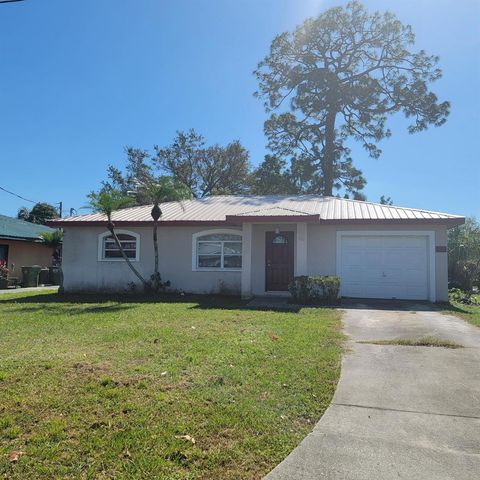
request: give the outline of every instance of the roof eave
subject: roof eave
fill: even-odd
[[[42,239],[39,237],[29,237],[13,236],[0,234],[0,240],[10,240],[23,241],[37,243],[42,243]]]
[[[326,225],[409,225],[414,224],[443,225],[447,226],[449,228],[460,225],[465,223],[465,217],[451,217],[449,218],[441,218],[419,219],[421,218],[411,219],[406,218],[404,219],[344,219],[324,220],[320,220],[320,223]]]
[[[444,225],[449,228],[466,223],[464,217],[456,217],[433,219],[348,219],[323,220],[317,215],[296,215],[274,216],[251,216],[227,215],[225,220],[204,220],[200,221],[184,220],[159,220],[159,226],[213,226],[240,225],[245,222],[254,223],[274,223],[303,222],[318,223],[324,225],[409,225],[413,224]],[[90,220],[74,220],[66,221],[58,219],[47,222],[49,225],[57,227],[102,226],[106,227],[106,221],[102,220],[88,221]],[[147,220],[143,221],[114,221],[116,227],[135,226],[149,226],[153,225],[153,220]]]
[[[212,226],[223,226],[229,222],[223,221],[202,221],[180,220],[168,220],[164,221],[160,220],[158,223],[159,226],[199,226],[203,225]],[[50,225],[57,227],[93,226],[107,226],[107,222],[103,220],[87,221],[89,220],[67,221],[56,220],[48,222]],[[132,221],[113,221],[115,227],[136,226],[153,226],[153,220],[137,221]]]

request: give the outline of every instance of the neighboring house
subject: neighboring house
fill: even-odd
[[[464,217],[446,214],[337,198],[304,195],[300,196],[218,196],[161,205],[163,214],[159,223],[160,269],[163,280],[171,280],[172,288],[197,293],[227,292],[241,293],[243,297],[270,294],[284,294],[293,275],[338,275],[341,279],[341,294],[350,297],[413,299],[439,301],[448,300],[447,263],[447,229],[464,223]],[[63,256],[64,284],[66,291],[120,290],[136,280],[118,251],[106,227],[106,218],[100,214],[89,214],[49,222],[64,229]],[[130,259],[144,276],[149,277],[153,271],[154,257],[152,234],[151,206],[139,206],[118,211],[112,216],[119,236]]]
[[[44,267],[48,267],[51,265],[52,249],[44,245],[40,236],[41,232],[54,232],[52,228],[0,215],[0,263],[5,263],[9,269],[9,277],[16,277],[22,283],[22,275],[21,266],[27,266],[38,265]]]

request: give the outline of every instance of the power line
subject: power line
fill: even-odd
[[[46,203],[44,202],[37,202],[26,198],[20,195],[8,190],[3,187],[0,186],[0,190],[1,190],[7,193],[25,201],[35,204],[42,203]],[[63,210],[63,202],[61,201],[53,204],[55,205],[59,205],[59,209],[60,217],[62,216]],[[1,0],[0,0],[0,4],[1,2]]]
[[[25,0],[0,0],[0,4],[7,3],[12,3],[24,1]]]
[[[23,200],[34,204],[39,203],[32,200],[26,198],[13,192],[6,189],[0,186],[0,190],[1,190],[5,192]],[[0,0],[0,3],[4,3],[2,2],[6,0]],[[17,0],[9,0],[12,1],[19,1]]]

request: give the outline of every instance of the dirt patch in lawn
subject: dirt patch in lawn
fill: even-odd
[[[463,348],[463,345],[458,344],[452,341],[446,340],[441,339],[433,337],[422,337],[424,338],[412,339],[408,338],[404,339],[378,340],[374,340],[360,341],[356,343],[366,344],[383,345],[406,346],[425,347],[440,347],[454,349]]]

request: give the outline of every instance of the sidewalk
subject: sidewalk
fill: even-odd
[[[59,287],[57,286],[39,286],[41,287],[14,288],[4,289],[0,290],[0,295],[3,294],[17,293],[28,292],[33,292],[52,291],[50,292],[55,293],[57,292]]]

